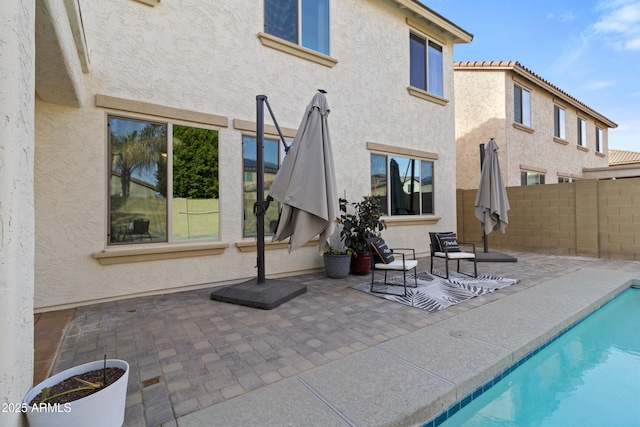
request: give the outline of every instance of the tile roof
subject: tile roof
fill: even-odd
[[[462,62],[454,62],[454,70],[471,69],[476,69],[513,70],[514,72],[539,86],[579,109],[592,116],[603,123],[610,128],[617,128],[617,124],[588,106],[558,87],[554,85],[529,69],[525,67],[517,61],[466,61]]]
[[[608,149],[609,163],[610,166],[616,165],[631,164],[636,164],[640,163],[640,152],[622,150],[612,149]]]

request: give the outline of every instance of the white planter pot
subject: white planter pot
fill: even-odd
[[[23,406],[25,410],[30,427],[84,426],[99,427],[121,427],[124,421],[124,417],[129,373],[129,366],[126,361],[115,359],[109,359],[105,362],[107,367],[120,368],[126,371],[117,381],[101,390],[81,399],[63,405],[50,405],[39,410],[33,410],[28,404],[46,387],[51,387],[68,378],[91,371],[102,369],[105,361],[96,361],[74,367],[57,374],[38,384],[27,393],[23,401]]]

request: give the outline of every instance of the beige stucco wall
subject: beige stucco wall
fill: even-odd
[[[41,311],[130,296],[217,285],[256,277],[256,252],[242,252],[237,246],[254,240],[242,238],[242,129],[234,128],[234,120],[255,122],[257,94],[266,94],[281,127],[297,129],[305,107],[318,87],[325,89],[332,110],[329,118],[340,193],[353,201],[370,192],[370,153],[365,146],[369,142],[435,153],[435,215],[407,225],[393,224],[383,235],[391,245],[413,246],[423,253],[428,250],[427,231],[455,227],[455,182],[447,178],[455,163],[453,116],[453,68],[445,67],[445,97],[451,101],[445,107],[407,94],[409,67],[409,27],[401,10],[385,2],[355,0],[331,2],[331,56],[339,61],[332,69],[261,45],[258,35],[263,25],[262,8],[232,0],[163,2],[152,8],[133,1],[80,0],[92,71],[84,76],[85,96],[82,108],[64,107],[41,101],[36,103],[36,309]],[[108,113],[159,120],[164,118],[95,108],[95,94],[104,95],[226,117],[229,126],[201,126],[219,129],[220,183],[220,243],[228,246],[222,254],[111,265],[102,265],[92,255],[134,249],[107,246],[107,167],[106,118]],[[319,269],[323,263],[315,247],[307,247],[289,254],[285,248],[265,251],[266,277]],[[444,64],[453,64],[453,44],[444,45]],[[151,243],[138,248],[164,248],[172,245]],[[272,122],[265,111],[266,123]]]
[[[0,305],[0,386],[0,401],[3,405],[0,414],[0,426],[18,426],[24,422],[24,416],[13,406],[4,406],[19,404],[32,385],[33,363],[34,225],[33,185],[34,149],[34,120],[33,116],[34,92],[34,25],[35,7],[33,2],[24,3],[20,0],[7,0],[2,3],[2,15],[0,29],[0,113],[2,124],[0,128]]]
[[[637,213],[640,207],[640,178],[612,180],[580,180],[569,183],[506,188],[511,209],[508,213],[509,224],[504,234],[494,231],[488,235],[489,250],[513,249],[531,252],[598,257],[616,259],[640,260],[640,217]],[[475,190],[458,190],[458,232],[464,241],[476,243],[478,250],[482,250],[482,231],[474,213]]]
[[[480,180],[480,144],[487,144],[490,139],[494,137],[499,147],[505,146],[506,136],[505,126],[507,122],[505,101],[506,97],[504,78],[500,73],[479,71],[474,73],[456,71],[454,79],[455,83],[456,151],[456,168],[457,188],[477,188]],[[499,154],[499,159],[504,168],[508,167],[505,149],[500,149]]]
[[[606,154],[608,128],[593,117],[558,99],[545,89],[509,70],[457,69],[455,73],[456,97],[456,141],[458,149],[457,186],[461,189],[478,188],[480,169],[478,155],[478,144],[495,137],[500,149],[500,163],[505,186],[520,186],[520,171],[526,170],[545,174],[546,184],[556,183],[559,175],[574,180],[583,178],[582,168],[607,167],[606,155],[597,153],[595,144],[596,124],[603,129],[604,150]],[[531,92],[531,127],[514,125],[514,86],[517,84]],[[566,108],[565,141],[554,138],[554,104]],[[577,114],[587,122],[587,149],[577,147]]]

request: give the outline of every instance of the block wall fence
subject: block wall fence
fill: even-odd
[[[581,180],[570,183],[515,187],[507,187],[507,193],[511,209],[508,213],[509,225],[503,235],[499,230],[488,234],[488,250],[510,249],[541,253],[584,256],[613,259],[640,260],[640,178],[611,180]],[[474,204],[477,190],[457,190],[457,231],[461,241],[476,243],[476,250],[483,251],[482,232],[479,221],[475,216]]]

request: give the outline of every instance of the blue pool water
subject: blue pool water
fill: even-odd
[[[609,426],[613,427],[640,426],[640,288],[631,288],[517,364],[449,409],[449,413],[442,414],[424,425],[429,427],[488,426]]]

